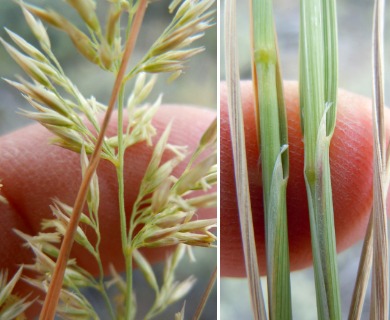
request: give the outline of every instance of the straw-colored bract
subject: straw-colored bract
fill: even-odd
[[[236,44],[236,4],[235,0],[228,0],[226,3],[226,32],[225,37],[226,59],[227,86],[229,94],[228,96],[229,120],[231,133],[234,162],[235,180],[242,241],[244,252],[246,270],[250,288],[251,297],[254,319],[259,320],[267,319],[262,290],[259,275],[258,265],[252,218],[251,204],[249,190],[248,173],[246,159],[244,126],[241,102],[240,86],[240,82]]]

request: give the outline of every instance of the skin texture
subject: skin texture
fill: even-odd
[[[0,193],[8,199],[9,205],[0,203],[0,212],[2,221],[0,228],[2,243],[0,247],[0,269],[8,268],[10,275],[14,274],[20,264],[32,263],[32,256],[29,250],[23,247],[21,239],[14,234],[13,229],[18,229],[28,234],[37,234],[42,219],[53,218],[50,209],[51,199],[56,197],[66,204],[73,205],[81,180],[80,159],[78,154],[49,144],[49,140],[52,136],[46,129],[39,125],[33,125],[0,137],[0,175],[3,186]],[[118,270],[123,270],[124,263],[121,250],[116,175],[114,166],[107,161],[100,161],[98,172],[101,196],[100,201],[101,231],[102,235],[101,250],[103,264],[107,272],[109,263],[113,263]],[[155,116],[153,123],[157,130],[157,135],[153,140],[155,144],[169,122],[173,122],[169,143],[188,146],[190,152],[195,149],[203,133],[215,118],[215,112],[200,108],[177,106],[162,106]],[[142,142],[128,149],[125,156],[125,211],[130,212],[138,191],[138,187],[148,164],[153,149]],[[93,273],[97,272],[97,265],[86,250],[75,244],[71,253],[80,265]],[[169,248],[144,250],[144,253],[150,261],[155,262],[166,258]],[[215,217],[216,213],[215,209],[205,209],[198,213],[199,218]],[[116,117],[114,113],[108,132],[108,136],[113,135],[116,127]],[[32,290],[21,282],[16,291],[23,295]],[[176,174],[184,169],[185,162],[176,169]],[[93,231],[85,229],[86,234],[91,235]],[[165,160],[172,156],[167,151]]]
[[[340,89],[338,100],[337,124],[330,148],[330,155],[337,248],[338,252],[346,249],[364,236],[372,202],[372,127],[371,100]],[[290,172],[287,191],[287,203],[289,238],[290,266],[293,271],[309,266],[312,262],[308,209],[303,172],[304,166],[304,146],[300,126],[298,87],[297,82],[285,82],[284,92],[287,111],[289,138]],[[228,116],[226,84],[221,84],[221,124],[220,135],[221,191],[220,195],[221,211],[220,225],[221,267],[221,276],[245,277],[245,271],[240,233],[234,182],[234,173]],[[265,274],[266,268],[264,238],[264,226],[263,203],[261,180],[261,166],[259,162],[259,150],[256,135],[255,113],[253,103],[253,90],[251,82],[243,82],[241,86],[250,188],[255,233],[261,274]],[[390,125],[389,112],[386,111],[386,123]]]

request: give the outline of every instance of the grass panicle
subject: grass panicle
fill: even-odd
[[[236,44],[236,1],[230,0],[226,2],[225,22],[226,20],[225,30],[226,74],[228,93],[228,97],[229,119],[233,152],[235,178],[240,224],[244,254],[246,270],[250,288],[251,302],[253,311],[254,319],[267,319],[263,295],[260,280],[253,226],[247,167],[244,131],[244,124],[242,110],[240,90],[240,82]]]
[[[37,121],[54,134],[52,143],[80,154],[80,162],[83,179],[74,205],[64,203],[59,199],[54,199],[51,208],[53,219],[42,221],[42,231],[34,236],[16,231],[35,255],[34,263],[23,268],[37,272],[35,277],[25,278],[26,282],[46,293],[40,319],[52,319],[56,314],[64,318],[100,319],[94,308],[83,292],[82,288],[91,288],[102,296],[111,319],[133,319],[137,317],[137,304],[132,283],[133,273],[133,260],[137,263],[147,282],[155,293],[155,299],[145,319],[150,319],[158,315],[174,302],[182,300],[196,282],[192,276],[181,282],[175,280],[175,272],[187,246],[213,247],[217,237],[212,231],[216,226],[216,219],[196,219],[198,209],[217,206],[216,193],[213,189],[217,182],[216,120],[200,139],[197,149],[189,155],[185,147],[169,143],[170,124],[154,147],[152,142],[157,130],[151,124],[161,102],[161,96],[152,104],[145,103],[157,80],[156,74],[149,76],[145,73],[182,72],[188,59],[204,49],[192,46],[212,24],[213,0],[173,1],[169,10],[175,12],[171,23],[141,59],[128,71],[128,63],[134,49],[148,4],[147,0],[110,3],[106,23],[102,25],[96,12],[97,4],[93,0],[74,1],[68,0],[68,4],[76,11],[85,25],[86,32],[80,30],[63,15],[49,8],[45,9],[19,2],[28,25],[38,41],[39,47],[35,47],[13,32],[7,29],[12,44],[0,39],[5,48],[30,79],[6,80],[21,93],[36,111],[20,111],[26,116]],[[112,279],[106,281],[100,254],[101,240],[99,214],[100,195],[99,180],[96,169],[100,159],[108,160],[117,170],[119,207],[122,249],[126,264],[125,277],[121,276],[111,267]],[[63,31],[69,36],[76,50],[95,65],[116,76],[108,106],[92,97],[86,98],[67,76],[51,49],[51,44],[44,23]],[[124,155],[126,150],[141,141],[153,148],[152,157],[140,186],[138,196],[133,206],[131,215],[125,211],[124,170],[125,166]],[[163,283],[159,284],[151,265],[141,253],[140,248],[174,245],[178,247],[166,261]],[[68,258],[74,241],[86,249],[98,267],[99,273],[96,279],[78,265],[76,260]],[[116,134],[107,137],[106,130],[116,104],[118,108],[118,125]],[[108,296],[108,288],[114,286],[118,289],[117,304]],[[172,170],[189,158],[184,172],[175,176]],[[29,304],[24,297],[15,305],[22,314]],[[122,32],[120,26],[127,15],[127,32]],[[134,80],[133,90],[128,94],[127,82]],[[184,307],[181,313],[184,318]]]
[[[21,277],[23,269],[23,267],[20,267],[17,272],[13,275],[11,279],[8,279],[8,271],[0,271],[0,319],[16,319],[25,317],[24,313],[35,300],[28,301],[29,297],[19,297],[17,294],[13,293],[14,287]]]

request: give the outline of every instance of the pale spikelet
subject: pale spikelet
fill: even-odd
[[[80,152],[82,144],[84,145],[87,153],[92,153],[95,136],[86,125],[85,122],[76,111],[77,108],[82,111],[86,117],[94,127],[98,133],[100,129],[97,118],[97,114],[101,111],[105,109],[105,106],[98,102],[93,98],[86,100],[75,86],[70,85],[65,87],[72,93],[79,103],[77,104],[60,96],[56,90],[49,90],[42,85],[29,83],[23,80],[19,83],[14,81],[6,80],[9,84],[15,87],[24,94],[26,99],[39,113],[27,111],[22,111],[24,115],[38,121],[56,136],[52,141],[53,143],[76,152]],[[103,157],[112,161],[114,160],[113,149],[107,144],[103,144]],[[63,76],[63,80],[67,83],[68,79]]]
[[[168,239],[174,239],[176,244],[180,242],[176,240],[174,236],[181,226],[177,225],[176,226],[160,228],[156,227],[152,228],[154,227],[149,226],[149,228],[143,229],[144,233],[145,234],[139,233],[143,235],[142,236],[143,243],[141,244],[147,247],[155,247],[157,242],[158,243],[162,243],[163,240]]]
[[[185,318],[184,319],[185,313],[185,306],[186,302],[184,302],[183,306],[180,312],[176,313],[175,316],[175,320],[184,320]]]
[[[6,42],[1,38],[0,39],[1,42],[9,54],[18,64],[30,77],[38,82],[44,86],[51,87],[51,83],[45,74],[38,68],[34,62],[34,60],[27,56],[23,54],[12,46]]]
[[[54,112],[49,109],[42,107],[40,110],[44,112],[32,112],[24,110],[21,110],[20,113],[26,117],[39,122],[42,124],[47,124],[55,126],[66,127],[71,128],[74,124],[68,118],[64,117],[59,114]],[[36,103],[32,100],[30,104],[34,104]]]
[[[8,272],[6,271],[1,270],[0,273],[0,305],[1,307],[5,303],[7,298],[11,295],[12,291],[16,284],[19,280],[23,270],[23,267],[20,267],[13,277],[12,277],[10,281],[8,281]]]
[[[148,227],[141,230],[134,239],[134,246],[140,246],[151,247],[168,246],[180,243],[203,247],[210,247],[216,240],[216,236],[208,231],[210,229],[216,227],[216,220],[212,219],[205,220],[199,220],[195,221],[191,224],[187,223],[181,224],[180,223],[173,226],[160,228],[156,226],[149,225]]]
[[[170,4],[168,8],[169,9],[169,13],[171,13],[172,14],[174,10],[175,10],[182,0],[173,0]]]
[[[82,320],[99,319],[99,318],[95,311],[93,307],[86,298],[81,295],[69,290],[61,290],[60,297],[59,305],[57,307],[57,312],[59,316],[63,319],[75,319]]]
[[[39,85],[34,85],[24,81],[20,83],[14,81],[6,80],[8,83],[16,88],[20,91],[36,101],[45,105],[55,111],[64,116],[68,116],[70,111],[67,107],[55,94],[48,90],[44,87]]]
[[[193,56],[203,51],[203,48],[194,48],[196,49],[180,50],[164,53],[154,58],[149,59],[147,63],[142,68],[143,71],[153,73],[160,73],[165,72],[170,73],[174,73],[177,75],[183,70],[184,66],[183,62],[187,60]]]
[[[27,9],[24,5],[25,4],[21,3],[22,7],[22,9],[25,19],[34,35],[37,39],[44,50],[50,50],[51,44],[49,38],[49,37],[45,28],[40,20],[36,20],[33,16]]]
[[[57,206],[61,208],[61,211],[69,217],[71,217],[73,210],[73,209],[71,206],[67,205],[59,200],[59,199],[54,198],[53,201],[53,203]],[[90,218],[90,217],[82,213],[79,221],[80,221],[81,224],[85,224],[91,227],[94,227],[94,224]]]
[[[175,61],[163,60],[154,59],[149,61],[148,62],[148,63],[143,66],[141,70],[145,72],[156,73],[164,73],[162,72],[171,73],[175,73],[183,69],[184,65],[180,62],[179,61]]]
[[[127,101],[126,107],[128,114],[128,123],[126,131],[125,144],[125,149],[138,141],[146,140],[149,146],[151,143],[151,139],[155,134],[155,130],[151,123],[151,121],[161,103],[162,96],[160,95],[156,101],[154,102],[152,106],[145,105],[144,107],[136,109],[136,106],[143,102],[148,97],[156,82],[157,78],[156,76],[152,76],[148,81],[145,73],[140,73],[137,77],[132,94],[129,97]]]
[[[45,124],[44,126],[50,131],[57,136],[50,141],[54,144],[62,147],[68,149],[72,150],[79,153],[83,145],[88,153],[92,153],[93,149],[93,145],[85,143],[81,135],[73,130],[67,128],[54,126],[53,125]]]
[[[176,158],[174,158],[164,163],[160,166],[153,172],[148,173],[143,180],[141,186],[141,192],[147,194],[152,193],[171,175],[173,170],[180,162],[180,160]]]
[[[181,282],[172,284],[172,287],[169,298],[167,301],[168,304],[171,304],[185,297],[192,288],[196,282],[196,278],[194,276],[190,276],[185,280]]]
[[[62,27],[61,30],[67,33],[74,45],[83,56],[96,65],[99,61],[99,56],[95,47],[93,43],[86,34],[81,31],[72,24],[68,22],[65,22]]]
[[[184,49],[179,50],[165,53],[160,55],[159,59],[167,61],[172,61],[172,62],[176,61],[178,62],[190,59],[193,56],[204,51],[204,48],[194,48],[192,49],[188,49],[184,50]]]
[[[150,80],[146,81],[148,76],[144,73],[140,73],[137,77],[133,91],[127,103],[128,109],[130,104],[135,106],[138,105],[144,101],[150,94],[157,80],[157,76],[155,75],[154,75],[148,79]]]
[[[193,188],[192,190],[201,190],[206,191],[212,188],[212,186],[216,184],[217,182],[218,175],[217,172],[211,172],[207,174],[206,175],[206,176],[199,180]]]
[[[176,226],[180,224],[188,217],[188,213],[179,211],[180,212],[172,213],[168,213],[165,215],[159,215],[159,217],[155,219],[155,223],[157,227],[164,228],[169,228],[173,226]]]
[[[78,292],[73,291],[65,289],[61,289],[60,295],[59,304],[57,308],[58,316],[63,319],[99,319],[95,311],[92,306],[84,296]],[[30,285],[39,289],[44,292],[48,292],[48,280],[39,280],[28,278],[24,278],[23,280]]]
[[[113,44],[117,31],[118,33],[120,19],[122,12],[122,8],[115,7],[114,5],[111,5],[110,8],[106,24],[106,31],[105,36],[108,44],[111,45]]]
[[[26,265],[25,269],[31,270],[40,274],[39,278],[43,284],[38,287],[42,290],[47,289],[43,282],[45,280],[50,281],[51,276],[53,273],[55,265],[55,261],[47,254],[43,252],[41,246],[36,245],[32,242],[28,243],[35,256],[35,263],[30,265]],[[65,273],[64,280],[64,287],[72,288],[83,287],[96,287],[96,281],[89,273],[77,266],[75,260],[69,260]],[[35,279],[31,279],[32,281]]]
[[[6,198],[4,196],[0,195],[0,202],[4,204],[8,204],[8,202]]]
[[[92,30],[99,34],[100,32],[100,25],[95,11],[96,9],[96,5],[95,1],[89,0],[66,0],[70,5],[76,9],[81,17]]]
[[[173,208],[177,209],[177,210],[186,212],[187,214],[190,218],[186,220],[186,221],[190,220],[195,212],[195,208],[190,205],[188,201],[191,198],[189,197],[184,198],[181,196],[176,194],[174,190],[172,190],[171,193],[170,198],[170,202],[172,202],[168,205],[174,205]]]
[[[199,145],[200,148],[204,148],[208,146],[216,143],[217,135],[217,119],[215,119],[202,136],[200,140]]]
[[[115,61],[115,56],[112,51],[111,48],[107,42],[103,39],[103,40],[100,45],[98,50],[100,62],[103,68],[107,70],[111,70],[113,65]]]
[[[153,154],[145,173],[145,178],[151,176],[155,173],[159,166],[165,149],[170,132],[173,123],[169,123],[165,129],[158,142],[154,147]]]
[[[189,58],[204,50],[201,48],[197,48],[185,50],[182,49],[189,46],[196,40],[203,36],[204,31],[211,26],[211,16],[213,13],[210,9],[214,1],[198,1],[186,0],[179,7],[171,23],[153,45],[142,61],[136,69],[147,72],[156,73],[163,72],[170,73],[174,73],[176,77],[181,74],[185,63]],[[171,2],[170,10],[173,11],[178,5],[178,1]]]
[[[209,10],[214,1],[198,1],[186,0],[179,7],[171,23],[167,28],[156,44],[152,49],[153,54],[159,55],[165,52],[180,49],[191,44],[192,36],[197,36],[210,27],[210,19],[213,12]],[[186,40],[185,44],[183,45],[182,40]]]
[[[129,114],[129,122],[126,131],[126,135],[124,135],[123,140],[124,148],[126,149],[140,142],[145,141],[147,145],[152,146],[152,138],[156,135],[156,130],[152,124],[152,120],[160,105],[161,101],[161,97],[157,98],[159,99],[151,106],[147,105],[134,109],[131,117]],[[107,139],[108,145],[113,148],[118,147],[118,136],[114,136]]]
[[[213,233],[206,231],[202,231],[204,232],[204,234],[185,232],[178,232],[175,236],[175,240],[176,240],[180,243],[181,243],[192,246],[205,247],[212,247],[215,242],[217,238],[216,237]],[[210,228],[212,227],[216,227],[214,226],[210,226]]]
[[[94,115],[95,114],[96,114],[104,112],[107,110],[107,106],[103,104],[96,100],[97,99],[93,96],[87,100],[88,104],[88,105],[91,109]]]
[[[68,34],[68,35],[75,47],[82,55],[95,64],[99,61],[97,52],[95,48],[93,43],[87,35],[80,30],[74,25],[65,18],[56,12],[52,10],[46,10],[38,8],[34,6],[25,6],[28,10],[38,17],[44,21],[61,30]]]
[[[209,172],[211,166],[215,164],[217,160],[217,156],[215,152],[197,164],[190,170],[179,179],[175,186],[177,194],[183,194],[191,189],[198,181],[202,180],[205,175]],[[205,183],[206,190],[209,186]]]
[[[166,307],[175,302],[183,298],[189,291],[193,286],[196,280],[193,276],[192,276],[181,282],[175,280],[175,271],[179,263],[182,259],[184,255],[185,251],[185,245],[178,245],[176,249],[166,260],[164,269],[163,282],[155,301],[152,307],[149,311],[145,318],[149,319],[154,317],[163,311]]]
[[[204,195],[196,197],[191,198],[186,201],[189,206],[196,208],[207,208],[216,207],[217,203],[217,198],[218,194],[214,192],[214,193]]]
[[[17,282],[20,280],[23,269],[21,266],[18,270],[10,280],[8,280],[8,272],[6,271],[0,270],[0,319],[25,319],[24,313],[35,300],[27,301],[28,297],[22,298],[12,292]]]
[[[171,83],[182,75],[183,71],[184,70],[178,70],[172,73],[171,74],[167,80],[168,83]]]
[[[18,230],[13,230],[19,237],[25,241],[24,246],[28,247],[32,246],[41,248],[42,252],[43,252],[49,256],[56,258],[58,257],[58,244],[60,244],[61,234],[57,232],[40,232],[35,236],[31,236],[22,232]]]
[[[217,226],[217,219],[206,219],[204,220],[197,220],[188,222],[180,225],[179,230],[179,231],[183,233],[187,232],[206,231]]]
[[[148,283],[155,292],[158,292],[159,289],[156,277],[150,264],[149,263],[138,250],[134,250],[133,253],[133,257],[139,269],[140,269]]]
[[[161,211],[166,205],[169,199],[169,195],[170,193],[171,187],[173,184],[171,180],[169,179],[165,179],[167,180],[163,181],[153,194],[152,199],[151,208],[153,213],[157,213]]]
[[[129,129],[130,133],[125,139],[125,146],[126,148],[136,143],[141,141],[145,141],[150,146],[152,146],[152,139],[156,132],[155,128],[152,124],[152,120],[154,116],[158,110],[161,104],[162,96],[160,95],[155,102],[151,105],[146,105],[140,108],[137,108],[134,113],[132,119],[128,118],[132,123]]]
[[[10,37],[19,48],[21,49],[29,56],[43,62],[47,62],[48,61],[44,54],[36,48],[21,37],[15,33],[6,28],[5,29],[6,31]]]
[[[43,230],[47,229],[54,228],[62,235],[64,235],[68,226],[70,218],[67,214],[65,214],[59,201],[56,201],[56,203],[50,206],[52,213],[55,215],[56,219],[48,220],[43,220],[42,225]],[[75,237],[75,241],[90,252],[93,255],[95,255],[95,250],[94,248],[88,239],[86,235],[79,225],[77,229]]]

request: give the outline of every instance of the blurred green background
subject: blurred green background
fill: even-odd
[[[205,47],[205,51],[192,59],[179,79],[170,84],[167,80],[168,76],[161,76],[155,89],[149,101],[152,102],[163,91],[163,103],[191,104],[203,107],[216,109],[217,95],[217,29],[215,25],[206,32],[205,37],[196,42],[195,45]],[[48,31],[51,38],[53,50],[68,75],[86,97],[93,95],[100,101],[107,104],[110,96],[114,78],[88,61],[75,50],[66,34],[49,27]],[[195,249],[195,256],[198,262],[192,263],[186,258],[178,272],[178,279],[183,280],[192,273],[198,280],[194,288],[186,298],[186,317],[191,317],[195,311],[212,272],[216,264],[216,249],[202,249]],[[149,6],[132,61],[137,61],[141,56],[157,38],[168,24],[172,16],[168,12],[167,8],[171,1],[152,1]],[[5,134],[32,122],[16,113],[19,108],[30,108],[18,92],[3,81],[0,81],[0,134]],[[13,0],[1,0],[0,13],[0,19],[1,25],[15,32],[33,44],[37,44],[25,22],[19,6]],[[148,303],[152,301],[153,294],[139,272],[136,272],[135,287],[139,309],[139,319],[145,313]],[[82,22],[73,9],[66,5],[64,1],[36,0],[30,0],[30,4],[55,8],[78,26],[82,26]],[[15,75],[24,76],[23,72],[8,55],[2,46],[0,49],[0,77],[14,79]],[[213,292],[206,307],[202,319],[216,320],[216,288]],[[167,312],[157,319],[173,319],[173,315],[181,309],[182,301],[172,306]],[[97,0],[99,18],[105,21],[107,10],[107,0]],[[0,36],[5,39],[10,39],[2,27]],[[162,265],[157,265],[157,274],[162,275]],[[101,301],[97,300],[95,305],[99,305]],[[103,312],[102,319],[107,318]],[[93,293],[90,295],[95,299]]]
[[[339,47],[339,87],[370,97],[371,93],[371,38],[373,1],[353,0],[337,0]],[[273,0],[275,20],[278,36],[283,78],[290,80],[297,80],[299,69],[298,61],[299,55],[298,49],[299,43],[299,1],[283,0]],[[253,318],[251,310],[248,287],[246,279],[222,279],[220,288],[221,296],[221,320],[249,319]],[[317,319],[313,270],[309,269],[292,273],[291,277],[293,314],[294,319],[305,320]],[[338,263],[341,292],[343,319],[347,319],[348,311],[358,266],[361,249],[361,242],[352,248],[339,255]],[[249,1],[237,1],[237,25],[240,71],[242,79],[247,79],[251,78],[249,23]],[[385,87],[387,104],[390,105],[390,72],[386,72],[390,67],[390,34],[389,29],[390,23],[390,6],[386,6],[385,47]],[[362,319],[369,319],[369,294],[367,294],[365,309],[362,315]],[[224,66],[224,52],[223,47],[221,43],[221,79],[225,79]],[[221,1],[221,39],[223,39],[223,22],[224,2]],[[263,291],[267,289],[263,280]]]

